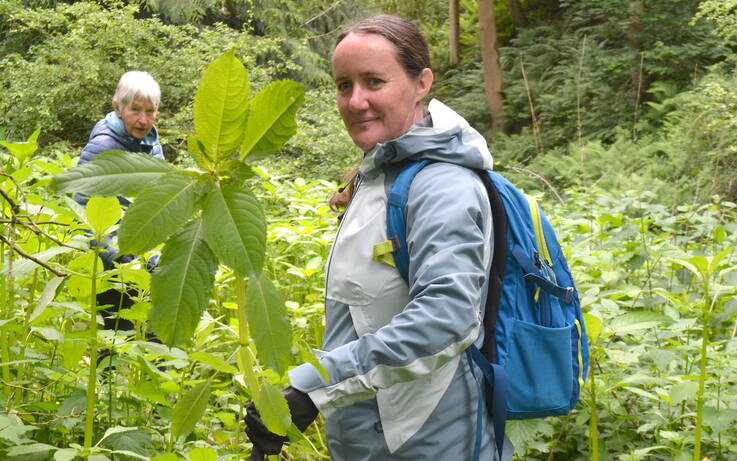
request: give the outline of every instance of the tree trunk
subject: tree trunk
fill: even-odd
[[[460,24],[459,19],[459,0],[449,0],[449,62],[450,66],[454,66],[458,65],[459,61],[460,48],[459,35]]]
[[[517,28],[521,28],[526,26],[527,24],[526,16],[525,16],[523,8],[522,8],[519,0],[508,0],[508,4],[510,12],[513,25]]]
[[[492,133],[498,133],[502,131],[504,126],[504,118],[503,101],[501,92],[502,88],[502,74],[497,47],[497,36],[493,0],[479,0],[479,22],[481,49],[484,75],[485,89],[492,122]]]
[[[641,35],[643,28],[643,19],[645,15],[645,7],[644,2],[640,0],[641,1],[631,1],[629,5],[629,21],[627,33],[628,47],[630,50],[637,51],[641,51]]]
[[[644,26],[645,6],[644,1],[640,0],[629,2],[629,13],[627,33],[627,39],[628,49],[632,51],[633,57],[631,73],[632,85],[634,96],[635,116],[634,123],[638,121],[639,106],[641,101],[641,97],[648,87],[648,81],[644,73],[643,68],[642,39],[641,39]]]

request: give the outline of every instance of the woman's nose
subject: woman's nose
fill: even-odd
[[[355,85],[351,93],[349,101],[349,105],[350,109],[355,111],[360,110],[364,110],[368,108],[368,92],[363,88],[359,85]]]

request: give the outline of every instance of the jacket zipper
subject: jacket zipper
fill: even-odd
[[[326,267],[325,284],[325,295],[327,298],[328,288],[328,284],[332,259],[335,247],[335,243],[338,241],[339,237],[343,224],[348,218],[348,214],[351,209],[351,204],[353,200],[358,192],[361,185],[363,181],[363,177],[359,172],[351,199],[344,213],[342,218],[339,223],[333,243],[331,246]]]

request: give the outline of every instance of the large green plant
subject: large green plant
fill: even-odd
[[[121,253],[143,253],[164,243],[161,260],[151,280],[152,308],[148,318],[158,337],[169,346],[182,344],[190,338],[211,298],[214,276],[219,264],[225,265],[236,274],[240,346],[239,363],[247,385],[268,424],[276,432],[285,434],[290,422],[286,404],[275,389],[256,380],[250,346],[253,339],[260,362],[280,374],[284,373],[291,360],[291,332],[282,297],[262,271],[266,238],[266,221],[258,201],[245,182],[252,174],[248,162],[262,155],[277,151],[296,131],[295,114],[303,99],[303,85],[287,80],[273,82],[251,98],[248,72],[230,50],[208,66],[199,85],[194,103],[194,133],[189,138],[189,151],[200,169],[193,170],[179,169],[153,157],[116,151],[100,154],[94,161],[74,168],[54,178],[52,186],[60,192],[79,192],[100,196],[138,195],[120,223],[118,241]],[[198,408],[209,389],[197,387],[197,396],[188,399]]]

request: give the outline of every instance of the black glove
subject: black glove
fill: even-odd
[[[246,417],[245,418],[247,435],[254,446],[254,451],[258,450],[264,454],[269,455],[275,455],[280,453],[283,444],[287,441],[287,437],[278,435],[273,433],[267,429],[252,401],[247,407]],[[291,413],[292,421],[299,430],[303,432],[317,417],[318,411],[316,407],[308,395],[291,387],[287,387],[282,393],[286,400]]]

